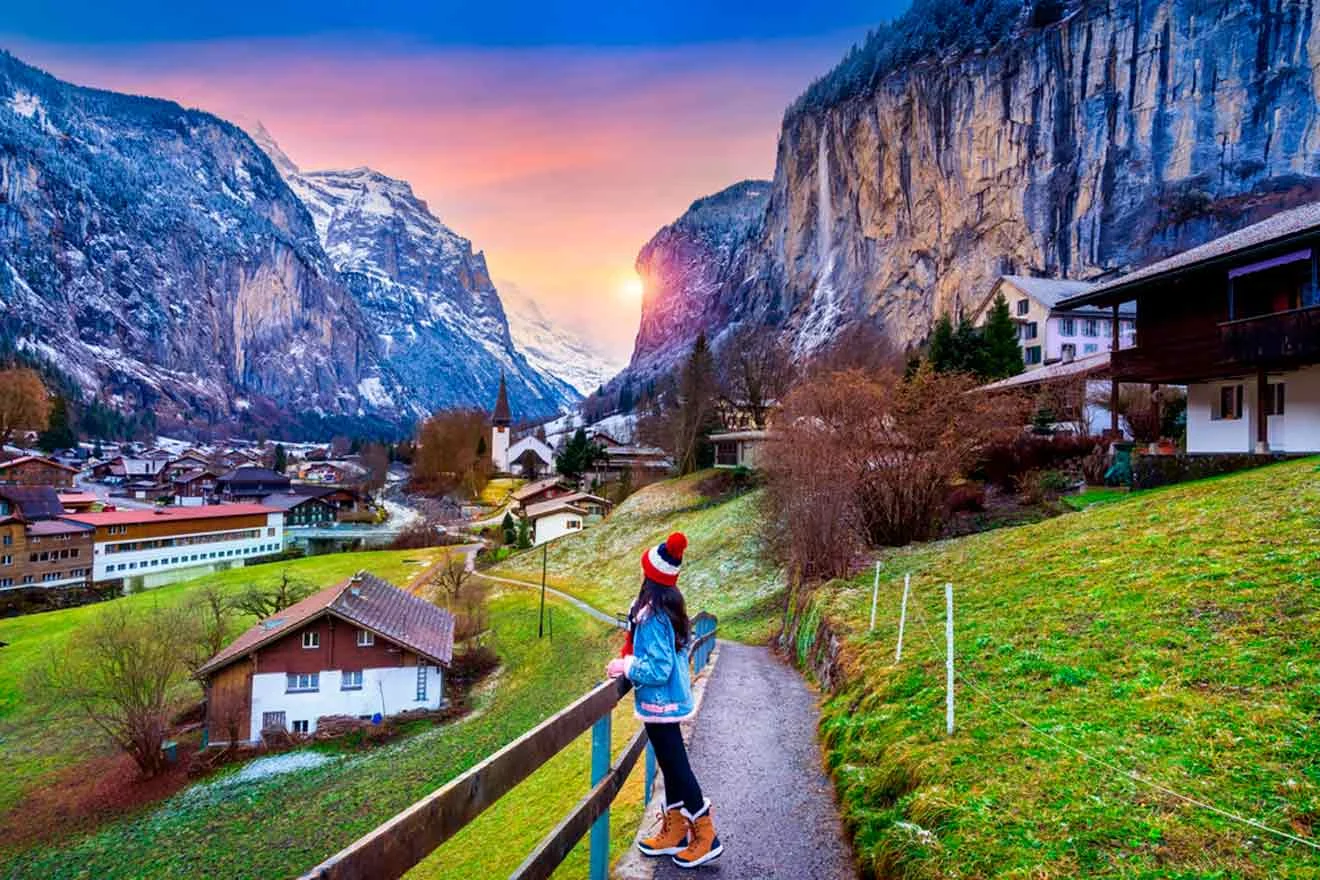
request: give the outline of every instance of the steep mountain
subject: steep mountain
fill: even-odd
[[[747,180],[693,203],[679,219],[659,231],[641,250],[635,267],[644,284],[642,316],[628,373],[644,380],[669,369],[689,348],[700,330],[721,328],[738,314],[740,303],[730,295],[729,276],[739,252],[760,233],[772,186],[769,181]]]
[[[539,373],[561,379],[582,394],[590,394],[620,370],[622,365],[596,350],[590,342],[571,330],[554,324],[544,315],[535,301],[517,286],[502,280],[499,285],[511,336],[515,345]]]
[[[671,313],[691,316],[713,335],[732,317],[775,325],[805,357],[845,325],[874,321],[901,345],[922,341],[938,314],[968,309],[1002,272],[1088,279],[1123,272],[1320,196],[1320,125],[1314,69],[1320,61],[1320,6],[1300,3],[1235,3],[1200,0],[1093,0],[1021,4],[1008,0],[919,0],[901,19],[876,31],[786,112],[766,214],[731,259],[720,254],[714,275],[692,267],[649,291],[635,363],[656,359],[656,329]],[[642,251],[647,264],[686,265],[692,249],[672,235]]]
[[[378,359],[361,313],[319,245],[310,216],[261,151],[239,129],[216,117],[169,102],[72,86],[0,53],[0,333],[48,359],[84,388],[124,408],[152,408],[167,419],[204,426],[246,414],[265,420],[299,423],[327,417],[399,420],[410,415],[398,379]]]
[[[309,210],[322,246],[360,307],[379,346],[382,360],[401,380],[413,400],[427,410],[465,406],[487,407],[495,397],[502,372],[506,376],[511,403],[518,419],[557,414],[581,396],[566,380],[538,371],[515,346],[501,299],[489,276],[483,253],[473,251],[471,242],[446,227],[413,192],[409,184],[369,168],[302,172],[280,149],[268,132],[258,124],[251,134]]]

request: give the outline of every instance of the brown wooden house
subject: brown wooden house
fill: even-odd
[[[60,463],[48,458],[33,455],[20,457],[0,462],[0,484],[24,486],[47,486],[59,489],[69,489],[73,487],[77,469]]]
[[[1060,303],[1060,307],[1104,306],[1116,313],[1121,303],[1136,301],[1136,346],[1115,351],[1112,360],[1113,388],[1121,381],[1184,385],[1188,387],[1187,448],[1190,453],[1320,452],[1320,202],[1287,211],[1094,288]]]
[[[253,626],[198,670],[206,692],[206,720],[209,745],[258,741],[267,730],[304,734],[314,733],[319,718],[335,714],[371,718],[417,709],[437,709],[445,704],[443,670],[452,660],[454,622],[450,613],[369,573],[361,572],[349,579],[314,594]]]
[[[55,489],[48,487],[0,486],[0,589],[32,587],[54,588],[87,586],[91,584],[94,552],[92,527],[60,520],[63,508]]]

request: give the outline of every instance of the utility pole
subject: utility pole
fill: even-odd
[[[540,609],[538,623],[538,638],[544,637],[545,619],[545,608],[546,586],[548,555],[548,541],[543,547],[543,565],[540,604]]]

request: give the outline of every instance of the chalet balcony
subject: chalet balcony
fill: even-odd
[[[1226,322],[1219,325],[1221,347],[1225,360],[1235,364],[1290,367],[1310,363],[1320,362],[1320,304],[1296,309]]]

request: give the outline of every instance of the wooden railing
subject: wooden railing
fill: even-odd
[[[1221,343],[1225,357],[1230,361],[1255,365],[1263,365],[1320,357],[1320,306],[1312,306],[1226,322],[1219,325]]]
[[[628,743],[617,761],[611,764],[612,710],[632,687],[626,678],[604,682],[564,709],[436,791],[418,801],[303,875],[304,880],[360,880],[400,877],[590,728],[591,732],[591,790],[514,871],[510,880],[531,880],[548,877],[590,829],[590,880],[606,880],[609,864],[609,809],[642,753],[647,751],[646,798],[649,803],[655,774],[654,758],[643,727]],[[694,638],[689,653],[694,675],[706,667],[715,645],[717,618],[703,612],[692,621]]]

